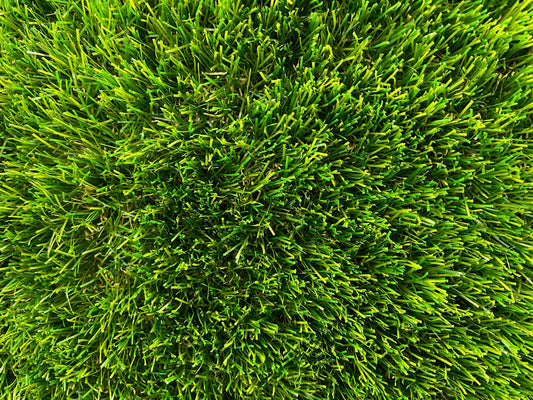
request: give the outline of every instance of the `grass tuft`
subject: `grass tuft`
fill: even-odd
[[[485,0],[306,0],[0,0],[0,399],[18,399],[244,399],[449,399],[526,400],[533,396],[533,1]]]

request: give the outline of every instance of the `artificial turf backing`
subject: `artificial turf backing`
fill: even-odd
[[[532,227],[533,1],[525,1],[207,0],[0,0],[0,399],[533,399],[533,231]]]

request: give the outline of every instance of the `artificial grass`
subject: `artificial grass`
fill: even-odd
[[[403,1],[81,0],[0,0],[0,399],[533,399],[533,234],[532,223],[533,1]]]

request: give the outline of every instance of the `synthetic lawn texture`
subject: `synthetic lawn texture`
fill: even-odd
[[[73,0],[0,0],[0,395],[1,399],[533,399],[533,142],[533,1],[410,1]]]

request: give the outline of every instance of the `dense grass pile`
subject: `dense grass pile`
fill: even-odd
[[[351,1],[131,0],[0,0],[0,395],[5,399],[531,399],[533,395],[533,117],[533,1],[485,0]]]

